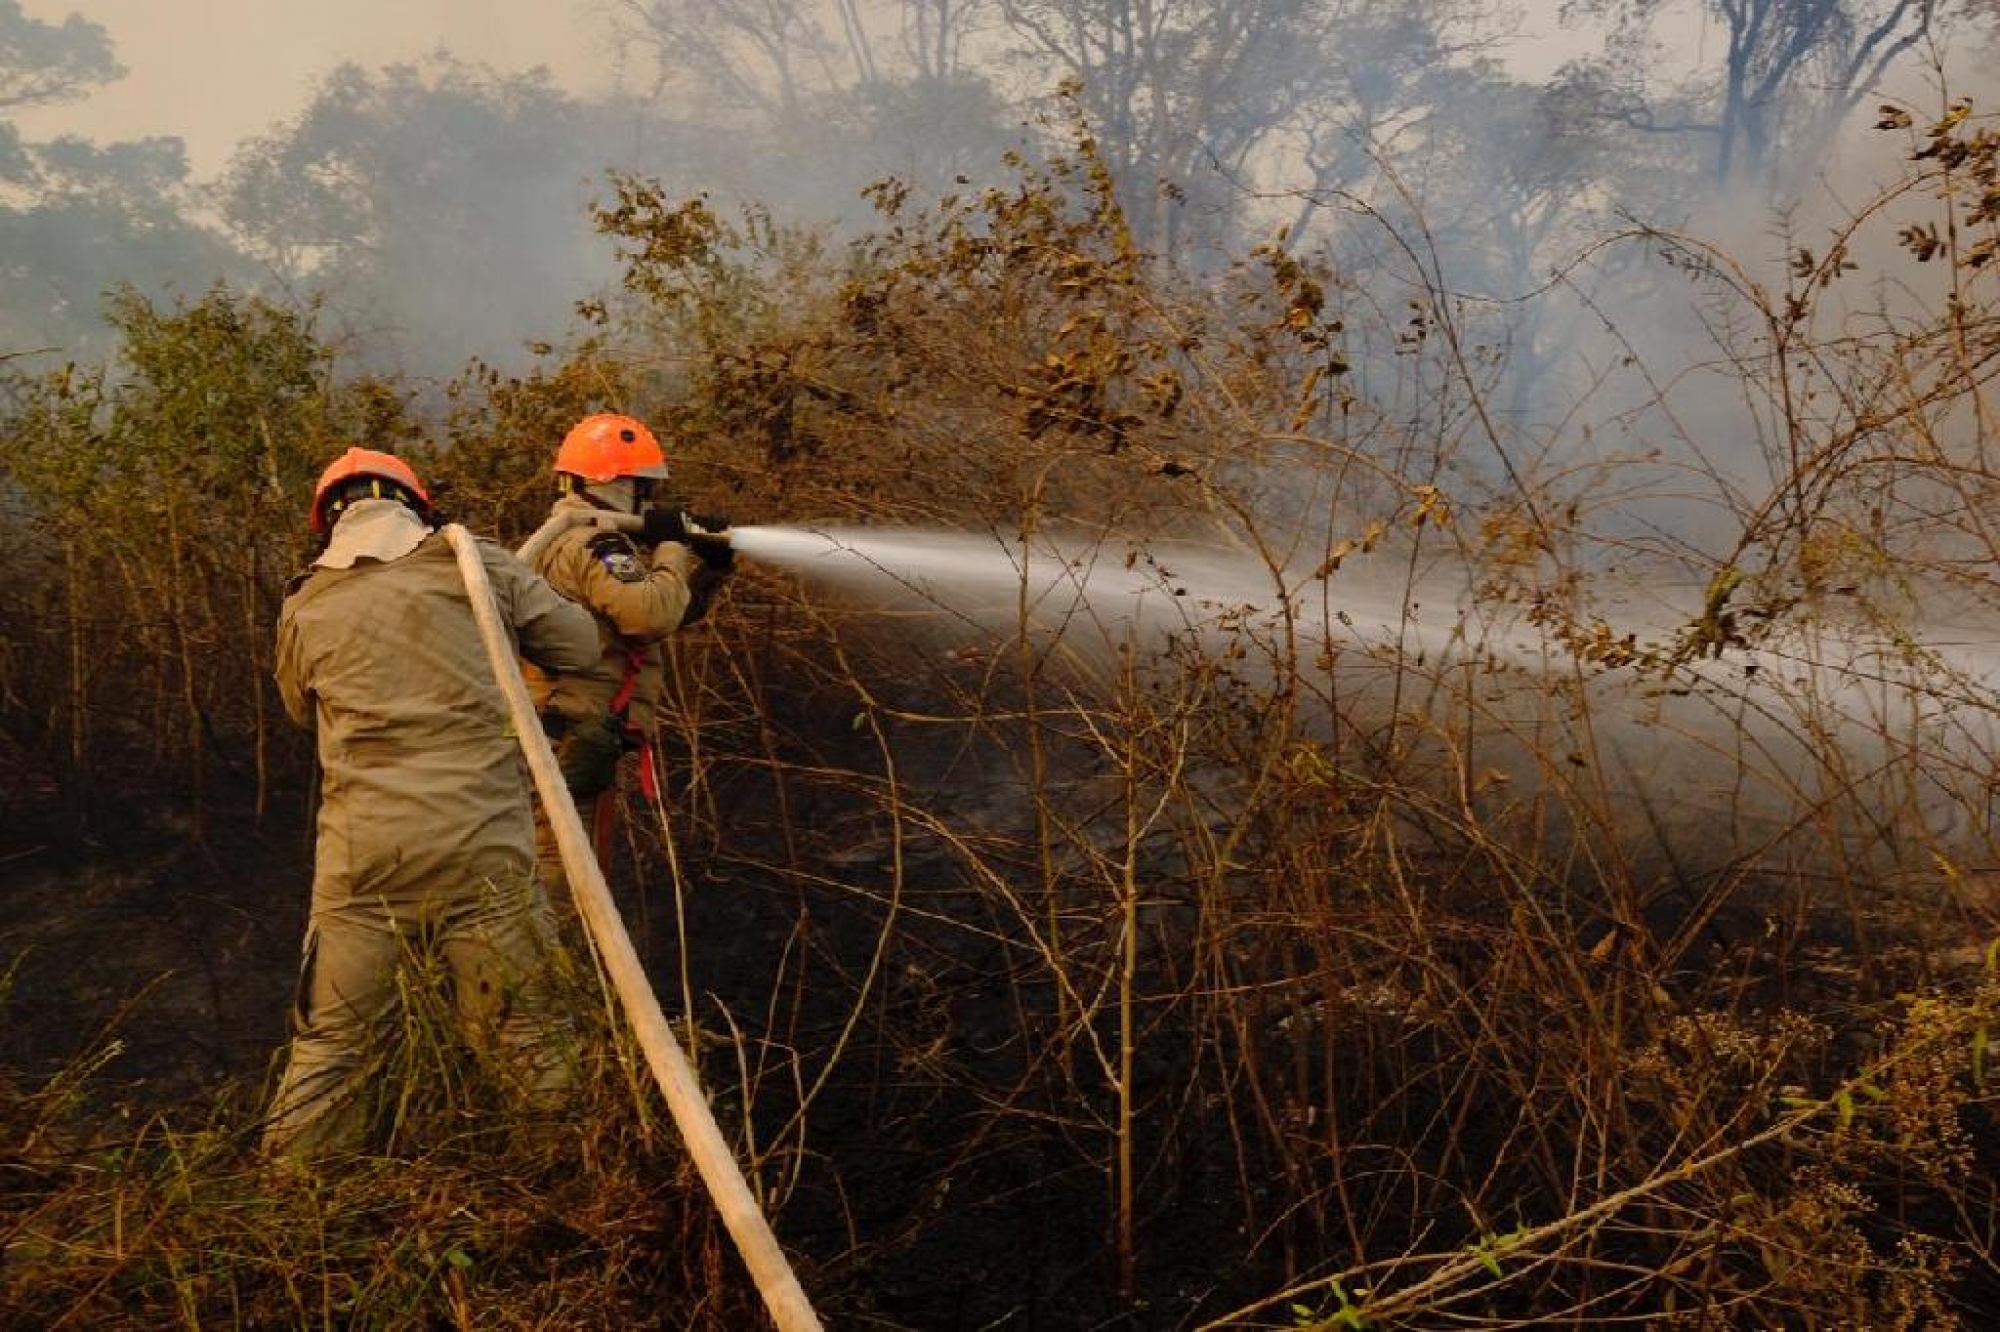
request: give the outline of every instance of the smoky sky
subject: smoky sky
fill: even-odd
[[[415,60],[443,49],[462,59],[508,73],[546,66],[558,86],[576,96],[644,95],[644,77],[633,70],[611,25],[617,0],[172,0],[23,0],[28,16],[53,23],[75,14],[106,29],[126,76],[79,99],[15,112],[16,124],[31,137],[76,134],[89,139],[124,139],[166,135],[181,137],[198,178],[219,172],[241,140],[300,112],[315,81],[343,61],[370,67]],[[1519,5],[1492,53],[1521,79],[1543,78],[1595,39],[1587,24],[1562,20],[1560,0],[1531,0]],[[1698,37],[1699,23],[1676,23],[1674,31],[1691,41]]]
[[[239,141],[299,113],[317,80],[343,61],[370,67],[416,60],[443,48],[464,60],[511,73],[545,65],[559,86],[579,95],[601,93],[624,77],[616,47],[604,23],[605,0],[192,0],[25,0],[28,16],[55,24],[73,13],[106,29],[126,77],[72,101],[18,111],[14,120],[31,138],[73,134],[97,140],[170,135],[184,139],[195,175],[207,177],[224,167]]]
[[[613,168],[657,177],[673,195],[759,200],[786,221],[866,224],[860,187],[885,175],[941,189],[1006,178],[1001,161],[1066,72],[1063,20],[1096,22],[1117,8],[1084,0],[856,0],[725,6],[658,0],[17,0],[30,20],[98,24],[125,73],[41,105],[10,107],[16,194],[0,212],[0,274],[18,318],[0,322],[0,345],[75,348],[90,309],[118,282],[183,296],[216,279],[290,293],[323,292],[357,347],[441,375],[472,355],[519,364],[528,346],[562,341],[576,300],[611,278],[609,249],[587,211]],[[1148,248],[1192,257],[1239,253],[1283,227],[1298,245],[1323,245],[1365,299],[1391,306],[1430,283],[1486,301],[1476,335],[1510,347],[1512,386],[1501,406],[1523,428],[1576,393],[1579,370],[1634,349],[1601,347],[1600,317],[1629,323],[1670,376],[1703,330],[1633,301],[1669,285],[1636,267],[1578,270],[1591,303],[1513,302],[1624,216],[1702,229],[1758,263],[1783,259],[1766,193],[1732,183],[1701,134],[1655,132],[1717,114],[1718,9],[1699,0],[1528,0],[1511,6],[1464,0],[1244,0],[1266,35],[1227,78],[1152,106],[1098,89],[1083,100]],[[1830,100],[1819,65],[1796,71],[1792,120],[1774,110],[1732,167],[1756,155],[1797,177],[1834,158],[1835,137],[1805,133]],[[771,92],[772,63],[717,14],[803,15],[817,42],[793,47],[797,88]],[[950,57],[910,46],[912,15],[952,14],[965,25]],[[1396,257],[1417,216],[1440,253],[1421,273]],[[1894,148],[1840,180],[1854,198],[1901,164]],[[1185,36],[1224,7],[1160,0]],[[1888,0],[1811,0],[1858,22]],[[676,16],[648,42],[633,24],[661,12]],[[1394,238],[1350,205],[1356,199],[1405,233]],[[1642,41],[1616,30],[1635,15],[1647,19]],[[1820,119],[1866,124],[1865,105]],[[1203,124],[1187,120],[1209,104],[1229,112]],[[1602,389],[1607,420],[1632,418]],[[1795,210],[1788,225],[1810,232],[1816,215]],[[185,146],[179,176],[164,146]]]

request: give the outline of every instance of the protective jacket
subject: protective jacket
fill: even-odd
[[[266,1152],[305,1155],[355,1146],[366,1122],[364,1087],[378,1043],[400,1005],[395,975],[414,949],[435,950],[447,964],[458,1019],[469,1040],[501,1050],[530,1094],[550,1094],[564,1082],[567,1026],[552,1005],[548,979],[553,937],[547,902],[534,873],[534,820],[529,779],[449,544],[395,500],[365,498],[342,515],[317,566],[294,582],[280,614],[276,679],[292,720],[314,729],[323,776],[313,896],[299,988],[297,1027],[264,1136]],[[599,656],[596,630],[586,611],[563,598],[504,548],[480,541],[479,554],[518,651],[553,671],[581,670]]]
[[[415,901],[442,884],[459,885],[526,874],[532,837],[531,787],[450,549],[441,534],[429,534],[399,559],[359,559],[346,569],[319,567],[295,581],[280,614],[275,675],[287,710],[298,724],[314,726],[323,773],[314,900]],[[598,637],[590,618],[498,545],[481,541],[478,546],[505,620],[525,658],[558,673],[589,669],[600,657]],[[374,505],[408,513],[392,501],[366,501],[340,525],[368,519]]]
[[[683,624],[695,599],[693,589],[701,573],[697,557],[684,545],[666,542],[648,553],[625,533],[580,523],[559,534],[540,554],[535,570],[558,592],[589,610],[597,622],[599,650],[587,667],[552,678],[548,671],[526,671],[538,709],[576,723],[601,720],[623,693],[628,728],[643,733],[651,728],[664,674],[663,639]],[[591,513],[594,506],[579,496],[567,496],[557,501],[552,513]]]

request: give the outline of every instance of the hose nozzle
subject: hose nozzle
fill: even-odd
[[[726,526],[717,531],[702,530],[691,525],[686,539],[687,543],[703,562],[715,568],[726,568],[733,564],[735,555],[731,534]]]
[[[655,508],[644,513],[643,539],[649,544],[670,541],[680,542],[690,547],[705,563],[714,568],[727,568],[733,563],[734,553],[727,516],[694,514],[675,508]]]

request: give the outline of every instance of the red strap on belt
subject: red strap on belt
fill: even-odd
[[[620,686],[609,706],[610,714],[619,715],[627,710],[636,691],[637,684],[646,659],[646,650],[637,646],[629,645],[624,648],[625,662],[625,672]]]
[[[625,673],[619,689],[610,703],[611,715],[623,717],[636,691],[637,684],[647,656],[647,649],[630,645],[625,648]],[[642,791],[649,801],[659,799],[659,789],[650,734],[628,723],[625,732],[636,739],[639,758],[639,777]]]

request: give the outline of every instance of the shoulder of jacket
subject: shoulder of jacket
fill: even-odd
[[[474,544],[484,563],[508,567],[517,566],[526,568],[525,563],[505,544],[491,538],[475,534],[473,538]]]
[[[308,566],[292,576],[286,586],[281,614],[288,617],[306,604],[343,580],[348,571],[331,569],[318,566]]]
[[[587,522],[576,522],[561,531],[547,544],[541,560],[544,564],[565,556],[573,558],[587,551],[593,539],[598,535],[608,530]]]

